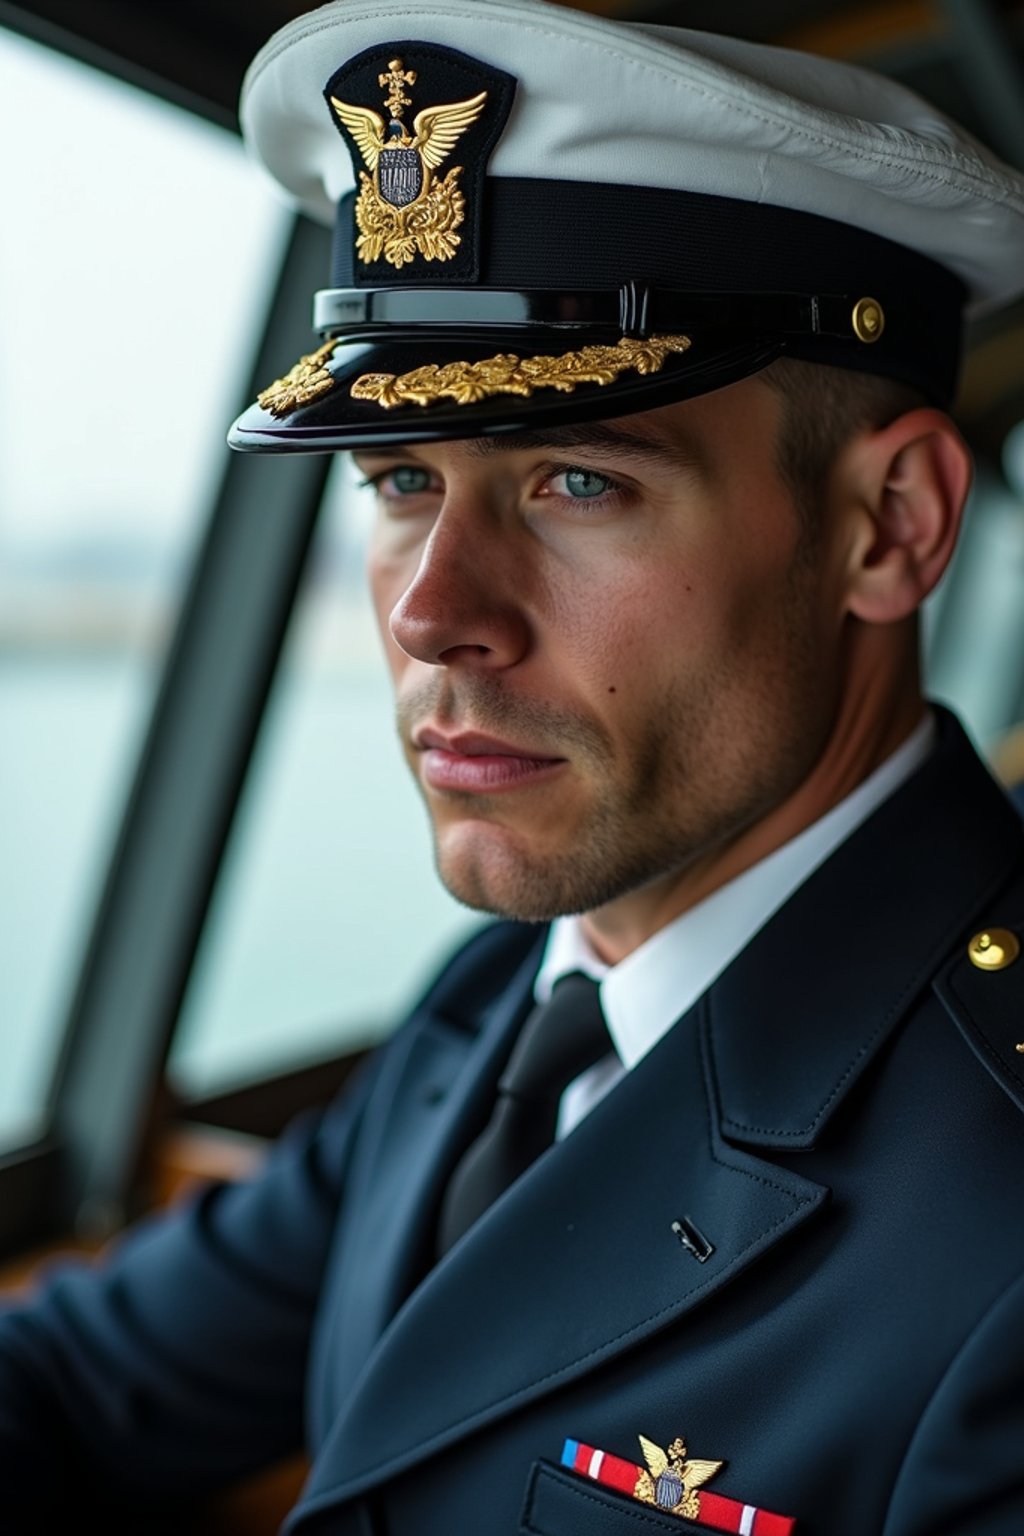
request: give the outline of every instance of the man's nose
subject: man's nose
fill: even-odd
[[[499,522],[444,509],[433,526],[414,577],[391,613],[390,628],[395,642],[412,658],[436,665],[465,665],[489,669],[503,669],[521,660],[530,646],[530,631],[525,609],[515,594],[523,589],[522,573],[517,571],[516,556],[502,537]]]

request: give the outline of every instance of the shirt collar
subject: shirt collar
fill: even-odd
[[[936,722],[930,710],[908,739],[860,785],[815,823],[670,923],[613,968],[594,954],[577,915],[555,919],[534,987],[537,1002],[546,1002],[558,978],[579,970],[600,982],[602,1008],[615,1049],[625,1068],[632,1068],[659,1040],[811,873],[926,761],[936,742]]]

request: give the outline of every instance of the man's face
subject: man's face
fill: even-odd
[[[530,920],[596,909],[633,890],[672,882],[723,849],[797,789],[823,747],[835,709],[842,609],[826,537],[810,538],[775,467],[780,401],[765,385],[753,379],[713,395],[599,425],[545,430],[531,435],[359,452],[356,462],[376,484],[380,508],[369,561],[373,595],[395,685],[401,741],[433,821],[439,872],[452,893],[473,907]]]

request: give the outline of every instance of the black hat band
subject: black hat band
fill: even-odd
[[[313,328],[322,334],[343,334],[348,340],[480,340],[481,328],[499,339],[515,339],[527,334],[532,341],[538,329],[568,333],[601,329],[615,334],[642,338],[687,326],[748,334],[829,336],[873,344],[884,332],[884,310],[877,304],[876,334],[863,330],[864,295],[727,294],[658,289],[632,279],[617,290],[574,291],[442,288],[326,289],[314,295]]]
[[[488,179],[486,227],[482,233],[479,288],[451,287],[444,299],[425,273],[395,275],[393,287],[382,288],[379,275],[368,284],[354,252],[353,196],[339,204],[331,275],[337,290],[363,290],[368,301],[361,309],[355,294],[319,298],[315,326],[323,331],[379,325],[395,340],[405,326],[440,325],[447,339],[495,337],[497,328],[554,327],[641,335],[682,328],[778,336],[789,356],[897,377],[943,405],[956,393],[965,289],[959,278],[924,255],[848,224],[796,210],[719,197],[653,188],[494,177]],[[863,300],[877,301],[885,331],[873,334],[854,321],[853,308]]]

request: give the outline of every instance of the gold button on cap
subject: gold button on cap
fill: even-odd
[[[968,955],[973,965],[984,970],[998,970],[1010,966],[1020,955],[1020,943],[1016,935],[1011,931],[999,928],[991,928],[976,934],[970,941],[968,947]]]
[[[857,301],[852,312],[852,324],[855,335],[862,343],[874,343],[882,336],[885,326],[884,312],[879,302],[868,296]]]

